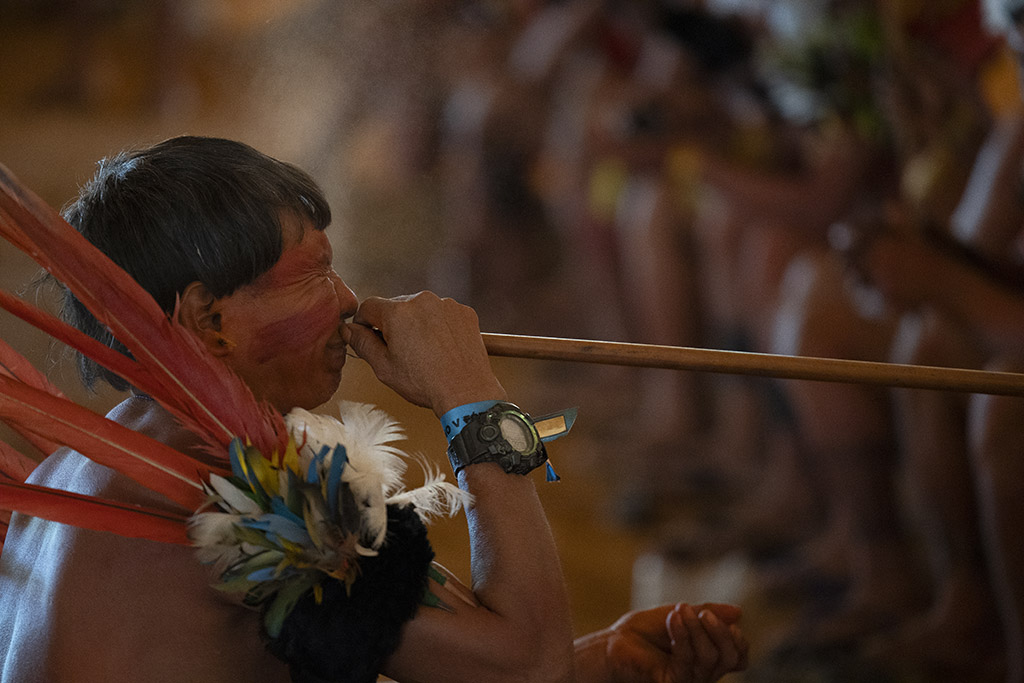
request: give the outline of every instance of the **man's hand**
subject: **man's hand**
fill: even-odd
[[[721,604],[706,604],[698,606],[678,604],[629,613],[607,629],[576,640],[576,659],[578,680],[582,683],[710,683],[731,672],[744,669],[747,665],[748,645],[738,626],[741,611],[737,607]]]
[[[343,333],[346,341],[357,355],[369,364],[378,378],[412,403],[433,409],[438,418],[453,407],[477,401],[506,398],[506,393],[493,373],[480,333],[476,311],[451,299],[443,299],[428,291],[417,294],[389,299],[371,297],[361,303],[351,323],[347,324]]]

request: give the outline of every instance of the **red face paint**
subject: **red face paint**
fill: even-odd
[[[253,347],[255,363],[264,363],[276,356],[304,348],[338,329],[341,321],[339,313],[325,319],[325,312],[338,309],[332,287],[326,294],[305,299],[305,307],[283,318],[269,322],[256,329],[256,342]]]
[[[337,330],[341,320],[341,315],[331,262],[330,244],[322,232],[306,231],[297,245],[286,248],[278,262],[266,273],[253,283],[253,293],[263,307],[256,316],[257,327],[252,350],[255,362],[263,364],[279,354],[292,353],[331,335]]]
[[[221,301],[223,336],[234,343],[232,353],[225,359],[250,387],[259,398],[265,398],[283,412],[293,407],[313,408],[329,398],[337,388],[345,358],[345,345],[341,337],[340,326],[343,319],[353,314],[359,302],[333,269],[330,243],[323,232],[300,228],[293,231],[285,230],[286,242],[281,258],[273,267],[254,282]],[[298,241],[288,239],[288,235],[302,235]]]

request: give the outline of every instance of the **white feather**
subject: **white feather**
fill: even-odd
[[[401,486],[408,455],[393,444],[405,438],[402,428],[385,412],[368,405],[346,402],[339,405],[339,419],[295,409],[284,418],[298,449],[300,472],[293,489],[289,484],[290,472],[278,471],[278,493],[286,502],[296,493],[303,498],[303,516],[313,544],[301,551],[308,558],[315,558],[314,566],[330,571],[336,568],[339,555],[351,556],[350,535],[358,527],[358,538],[353,550],[357,556],[375,556],[385,540],[387,532],[387,505],[413,505],[423,522],[436,515],[454,516],[459,510],[472,504],[472,496],[446,480],[442,473],[421,455],[414,455],[424,473],[424,485],[406,492]],[[207,492],[222,511],[197,513],[191,520],[190,533],[200,561],[217,566],[220,575],[240,561],[264,550],[241,540],[235,530],[245,517],[259,517],[262,513],[258,504],[224,477],[211,474]],[[341,473],[345,498],[338,508],[347,514],[355,508],[359,519],[341,519],[331,514],[332,505],[324,496],[330,474],[331,459],[338,444],[345,446],[347,463]],[[327,454],[316,464],[316,485],[306,485],[308,469],[320,451]]]
[[[349,458],[359,472],[366,474],[373,472],[380,486],[387,493],[400,486],[406,467],[401,451],[391,444],[405,439],[404,431],[387,413],[370,405],[351,402],[342,402],[339,407],[340,418],[347,439],[345,443]]]
[[[284,419],[297,444],[303,445],[299,453],[305,457],[305,464],[326,445],[331,453],[337,444],[344,444],[349,461],[363,474],[375,473],[385,485],[389,486],[405,472],[400,450],[389,444],[404,438],[403,430],[385,412],[368,405],[344,402],[340,419],[316,414],[300,409],[293,409]]]
[[[470,493],[445,480],[445,475],[434,465],[421,454],[411,456],[418,462],[424,475],[424,485],[409,491],[399,491],[387,498],[387,503],[401,506],[414,504],[419,515],[424,522],[435,516],[444,515],[454,517],[459,511],[472,505],[473,498]]]
[[[359,471],[356,465],[350,464],[342,478],[349,486],[353,498],[361,511],[360,520],[361,539],[370,539],[371,548],[377,549],[381,546],[386,535],[387,515],[386,502],[379,474],[375,472],[365,473]]]
[[[316,454],[326,446],[328,450],[319,474],[323,477],[330,466],[330,458],[337,443],[345,446],[348,463],[342,474],[342,479],[348,486],[360,510],[360,533],[372,549],[378,549],[385,539],[387,518],[386,505],[390,503],[401,505],[414,504],[420,516],[425,520],[436,515],[453,516],[472,501],[472,496],[444,480],[444,475],[421,456],[415,456],[424,471],[426,481],[422,487],[404,492],[402,478],[406,470],[405,453],[392,444],[406,437],[400,425],[385,412],[371,405],[349,402],[340,402],[338,418],[316,414],[300,409],[293,409],[285,418],[285,422],[299,448],[300,461],[305,471]]]
[[[189,528],[189,536],[197,550],[196,554],[200,562],[205,564],[226,562],[230,562],[238,553],[239,549],[235,539],[234,525],[242,519],[242,515],[238,514],[215,512],[205,512],[193,516],[190,521]]]
[[[218,475],[210,473],[210,485],[223,501],[235,511],[244,514],[259,514],[261,511],[258,504],[254,500],[250,498],[228,481]]]
[[[300,454],[304,467],[326,445],[329,454],[322,465],[325,472],[329,467],[334,448],[339,443],[345,446],[348,464],[342,474],[342,479],[348,486],[361,511],[360,526],[363,538],[368,539],[372,547],[379,548],[386,534],[386,519],[385,495],[400,485],[405,466],[400,451],[390,444],[404,438],[404,431],[387,413],[372,406],[344,401],[340,406],[340,420],[296,408],[286,416],[286,423],[296,442],[301,445]]]
[[[445,515],[452,517],[456,515],[460,509],[468,507],[472,504],[472,496],[449,482],[443,481],[436,481],[418,488],[396,494],[388,499],[387,503],[402,506],[413,504],[421,519],[425,522],[436,516]]]
[[[357,543],[355,547],[356,552],[359,556],[368,557],[374,557],[379,555],[378,551],[371,548],[367,548]]]

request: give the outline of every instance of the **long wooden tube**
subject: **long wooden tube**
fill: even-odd
[[[940,367],[812,357],[805,357],[658,345],[487,333],[482,336],[488,353],[494,356],[566,361],[750,375],[779,378],[851,383],[1015,396],[1024,396],[1024,374]]]

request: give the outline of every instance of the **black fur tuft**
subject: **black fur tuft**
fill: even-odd
[[[342,581],[324,580],[322,604],[316,604],[312,591],[304,596],[285,620],[279,638],[269,640],[268,649],[289,665],[292,679],[295,683],[373,683],[387,658],[399,645],[402,627],[415,613],[426,590],[428,569],[434,555],[427,536],[427,531],[412,505],[401,507],[388,505],[387,536],[378,556],[359,559],[360,573],[348,595]]]

